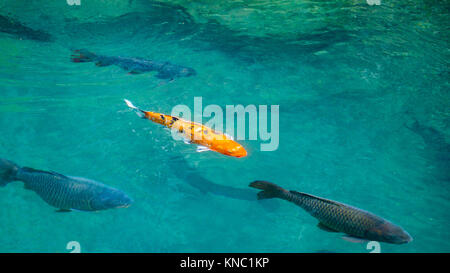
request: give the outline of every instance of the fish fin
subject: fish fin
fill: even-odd
[[[342,237],[342,239],[348,241],[348,242],[357,243],[364,243],[368,242],[368,240],[361,238],[349,235],[346,235]]]
[[[331,200],[327,199],[312,195],[305,193],[294,191],[290,190],[292,191],[289,191],[291,194],[303,197],[307,197],[319,200],[326,203],[338,206],[344,206],[344,204]]]
[[[90,179],[82,177],[72,176],[66,176],[69,178],[73,180],[84,182],[93,183],[98,183],[97,181]]]
[[[5,186],[9,183],[15,180],[16,180],[16,175],[20,168],[18,165],[11,161],[4,159],[0,159],[0,186]]]
[[[225,136],[232,140],[234,140],[234,137],[226,133],[224,133]]]
[[[285,190],[277,185],[273,183],[265,181],[255,181],[251,183],[250,182],[249,186],[255,188],[263,190],[261,191],[257,194],[257,199],[259,200],[263,199],[276,198],[282,198],[284,194]]]
[[[111,63],[104,60],[100,60],[96,62],[95,65],[99,67],[103,67],[111,65]]]
[[[81,50],[74,50],[74,52],[71,57],[72,62],[78,62],[76,63],[83,62],[91,62],[97,57],[95,54],[83,49]]]
[[[186,144],[191,144],[193,143],[189,140],[185,138],[183,138],[183,142]]]
[[[71,212],[73,210],[69,209],[59,209],[55,211],[59,213],[67,212]]]
[[[210,151],[210,149],[208,147],[199,145],[200,146],[197,146],[196,152],[201,152]]]
[[[124,100],[128,107],[129,107],[135,110],[140,110],[140,109],[133,105],[129,100],[125,99]]]
[[[405,127],[410,130],[417,133],[418,129],[420,126],[418,120],[416,118],[412,117],[413,121],[408,123],[406,121],[404,124]]]
[[[64,175],[60,174],[56,172],[51,171],[47,171],[39,170],[28,167],[24,167],[20,170],[27,172],[32,172],[43,173],[52,175],[65,179],[69,178],[68,177]]]
[[[145,118],[145,111],[142,110],[132,104],[129,100],[125,99],[124,100],[128,107],[129,107],[135,110],[137,115],[142,118]]]
[[[142,72],[138,70],[131,70],[127,73],[130,74],[134,75],[137,74],[141,74]]]
[[[336,230],[327,226],[321,222],[319,222],[317,226],[319,228],[325,231],[330,232],[340,232]]]

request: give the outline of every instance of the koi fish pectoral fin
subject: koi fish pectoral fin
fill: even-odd
[[[327,226],[321,222],[319,222],[317,226],[319,228],[325,231],[330,232],[340,232]]]
[[[226,133],[223,134],[229,138],[229,139],[234,140],[234,137]]]
[[[346,235],[342,237],[342,239],[348,241],[348,242],[357,243],[364,243],[368,242],[368,240],[361,238],[349,235]]]
[[[196,152],[202,152],[209,151],[211,150],[207,147],[203,146],[198,146],[196,150]]]

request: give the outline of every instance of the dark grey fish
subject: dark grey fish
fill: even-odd
[[[435,128],[419,123],[416,119],[411,125],[404,125],[413,132],[420,136],[423,140],[427,148],[435,154],[437,160],[446,161],[447,163],[450,162],[450,144],[446,142],[446,139],[444,134]]]
[[[250,187],[263,190],[258,193],[258,199],[277,198],[283,199],[292,202],[305,210],[311,215],[319,220],[319,228],[332,232],[342,232],[354,237],[362,239],[398,244],[409,243],[413,238],[402,228],[382,218],[364,210],[341,203],[304,193],[293,191],[288,191],[275,184],[264,181],[257,181],[250,183]]]
[[[24,25],[20,22],[12,18],[0,15],[0,32],[11,34],[21,39],[26,39],[40,41],[45,42],[49,42],[53,40],[52,36],[46,32],[40,30],[36,30],[31,28]]]
[[[69,211],[73,209],[84,211],[95,211],[116,208],[129,207],[134,201],[123,192],[119,190],[89,179],[83,178],[66,176],[58,173],[38,170],[26,167],[20,167],[16,164],[10,161],[4,159],[0,159],[0,186],[4,186],[13,181],[22,181],[27,189],[34,191],[46,202],[50,205],[59,209],[59,211]]]
[[[422,138],[424,145],[423,157],[431,163],[434,167],[434,177],[438,180],[448,182],[450,181],[450,144],[446,140],[444,133],[434,128],[424,124],[420,123],[416,120],[410,124],[404,124],[407,128]]]
[[[119,57],[104,56],[95,54],[86,50],[75,50],[71,60],[74,62],[95,62],[96,65],[102,67],[104,66],[115,65],[127,71],[131,74],[137,74],[154,71],[159,72],[154,76],[160,79],[168,79],[172,80],[175,78],[192,76],[196,75],[196,71],[192,68],[170,63],[171,62],[162,61],[148,60],[140,58]]]

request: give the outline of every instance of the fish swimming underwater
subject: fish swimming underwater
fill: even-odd
[[[288,191],[275,184],[264,181],[254,181],[248,186],[263,190],[258,193],[258,199],[277,198],[283,199],[292,202],[304,209],[311,215],[320,221],[318,227],[324,230],[332,232],[342,232],[354,238],[373,241],[385,242],[395,244],[404,244],[412,241],[412,237],[404,230],[400,227],[384,219],[369,212],[345,204],[300,192],[292,191]]]
[[[247,153],[243,146],[236,142],[229,136],[221,132],[217,132],[201,124],[186,120],[176,117],[159,113],[141,110],[135,106],[129,101],[125,99],[126,104],[131,108],[134,109],[139,116],[160,124],[169,128],[177,130],[186,140],[187,142],[200,145],[199,146],[196,151],[201,152],[210,150],[215,151],[228,156],[239,157],[237,158],[245,157]]]
[[[0,15],[0,32],[8,33],[17,37],[20,39],[26,39],[39,41],[44,42],[49,42],[53,40],[52,36],[44,31],[38,30],[33,29],[24,25],[20,22],[12,18]]]
[[[166,79],[173,80],[174,78],[194,76],[197,72],[192,68],[186,67],[166,62],[161,61],[147,60],[139,58],[120,57],[113,57],[98,55],[86,50],[75,50],[71,60],[78,63],[83,62],[95,62],[96,65],[100,67],[112,65],[116,65],[132,74],[138,74],[146,72],[156,71],[159,73],[154,76],[160,79]]]
[[[0,159],[0,186],[4,186],[9,183],[15,181],[22,181],[26,189],[36,192],[45,202],[54,207],[58,208],[60,212],[75,210],[86,211],[95,211],[116,208],[129,207],[134,201],[120,190],[105,185],[95,181],[84,178],[65,176],[57,173],[38,170],[26,167],[20,167],[14,163],[8,160]]]
[[[414,122],[405,125],[407,128],[422,138],[424,144],[423,149],[420,150],[422,155],[428,162],[428,168],[433,172],[432,176],[433,176],[432,180],[446,182],[450,182],[450,144],[446,141],[446,137],[444,133],[432,127],[425,124],[419,123],[420,122],[414,118]]]

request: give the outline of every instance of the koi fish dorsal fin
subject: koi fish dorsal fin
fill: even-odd
[[[305,197],[314,199],[319,200],[322,202],[330,204],[337,206],[345,206],[344,204],[331,200],[327,199],[312,195],[305,193],[303,193],[295,191],[290,191],[290,193],[296,196],[298,196],[302,198],[306,198]]]

